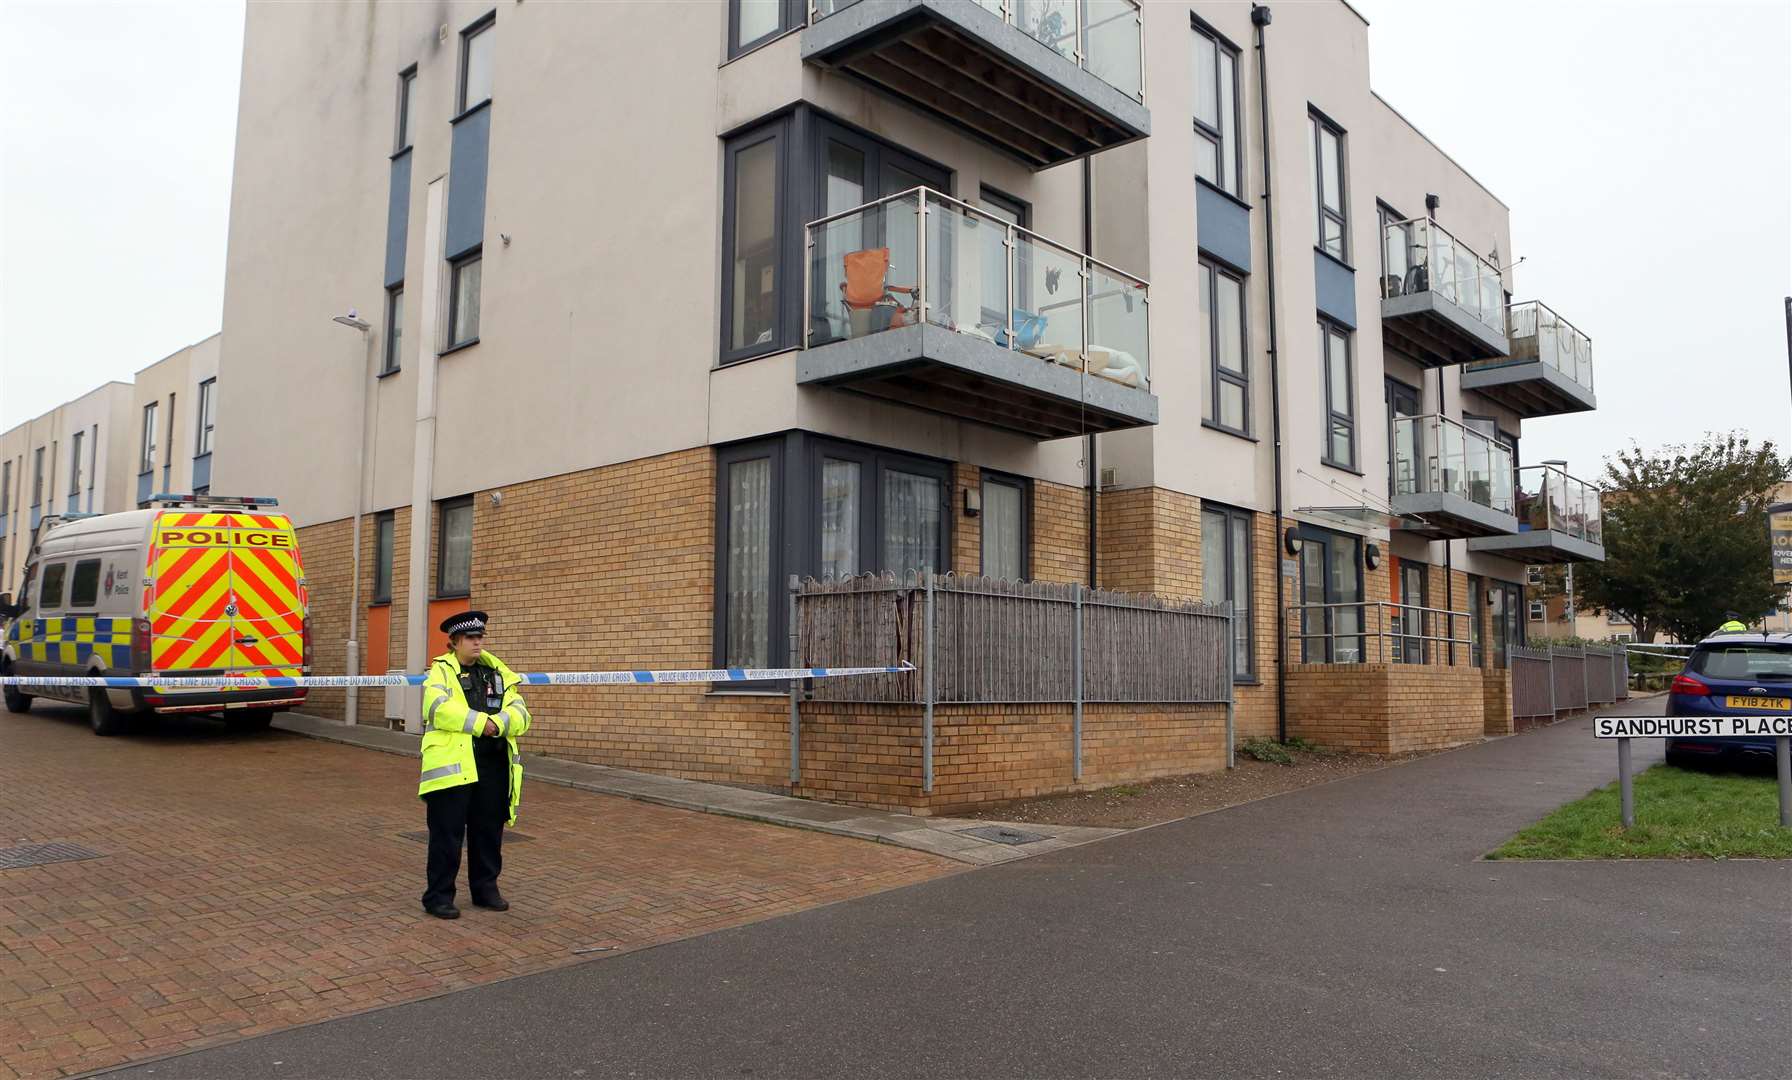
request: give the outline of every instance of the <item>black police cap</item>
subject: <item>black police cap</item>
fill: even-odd
[[[469,610],[449,616],[440,625],[440,631],[451,637],[460,634],[474,633],[483,636],[486,630],[487,616],[483,611]]]

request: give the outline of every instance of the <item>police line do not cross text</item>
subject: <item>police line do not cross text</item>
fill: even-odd
[[[1596,736],[1601,739],[1654,738],[1783,737],[1792,736],[1792,716],[1732,716],[1705,717],[1601,717],[1596,720]]]

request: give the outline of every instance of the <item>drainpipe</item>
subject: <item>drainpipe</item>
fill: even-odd
[[[1446,573],[1445,578],[1445,611],[1454,611],[1453,594],[1453,540],[1444,540]],[[1447,369],[1440,367],[1437,371],[1438,383],[1438,413],[1441,418],[1446,416],[1444,387]],[[1447,658],[1449,666],[1454,666],[1455,643],[1452,639],[1447,645]],[[1446,616],[1445,624],[1446,636],[1453,638],[1453,617]]]
[[[1283,470],[1282,457],[1283,445],[1280,409],[1279,356],[1278,352],[1274,232],[1274,215],[1271,200],[1271,160],[1269,135],[1265,29],[1271,23],[1271,10],[1265,5],[1252,4],[1251,16],[1255,32],[1259,89],[1261,162],[1263,177],[1261,201],[1265,211],[1266,275],[1268,294],[1268,345],[1272,416],[1273,495],[1277,563],[1282,559],[1281,537],[1284,518]],[[1286,669],[1288,660],[1285,620],[1285,578],[1278,566],[1276,575],[1277,659],[1277,737],[1280,742],[1287,739]]]
[[[1096,436],[1092,434],[1085,434],[1084,458],[1086,463],[1088,563],[1088,583],[1091,588],[1098,588],[1097,559],[1097,547],[1099,478]],[[1088,155],[1082,159],[1082,249],[1086,255],[1093,255],[1092,161]]]

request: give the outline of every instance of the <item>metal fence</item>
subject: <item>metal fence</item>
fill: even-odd
[[[1379,601],[1297,604],[1287,607],[1284,622],[1294,663],[1362,663],[1469,664],[1471,659],[1470,617],[1468,612]]]
[[[1513,718],[1553,718],[1558,714],[1628,699],[1628,653],[1621,645],[1610,649],[1557,647],[1536,649],[1515,647],[1507,651],[1511,676]]]
[[[795,666],[913,664],[911,673],[844,680],[816,680],[792,696],[793,780],[797,762],[797,700],[922,705],[925,786],[932,789],[932,710],[940,704],[1062,703],[1073,706],[1074,774],[1080,779],[1082,707],[1089,703],[1226,704],[1227,746],[1231,764],[1233,625],[1229,606],[1169,600],[1155,595],[1112,592],[1078,585],[911,572],[821,581],[790,578],[791,652]]]

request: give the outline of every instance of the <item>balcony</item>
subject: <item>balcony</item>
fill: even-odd
[[[1471,363],[1463,372],[1462,386],[1513,410],[1523,419],[1593,410],[1596,406],[1590,339],[1544,304],[1534,301],[1510,306],[1506,311],[1511,353],[1507,357]]]
[[[1149,390],[1148,284],[1096,260],[926,188],[917,188],[811,223],[806,229],[804,348],[797,362],[798,383],[846,389],[1045,440],[1156,424],[1159,404]]]
[[[964,129],[982,141],[1040,170],[1149,135],[1149,115],[1143,103],[1143,43],[1141,7],[1131,0],[813,0],[801,47],[803,60],[845,72]]]
[[[1501,555],[1529,564],[1604,561],[1603,536],[1599,489],[1549,464],[1517,469],[1517,533],[1469,540],[1469,549]]]
[[[1505,320],[1503,285],[1498,267],[1466,246],[1434,222],[1421,218],[1388,224],[1383,239],[1382,317],[1384,338],[1423,366],[1440,367],[1506,357],[1509,352]]]
[[[1393,470],[1391,501],[1393,512],[1403,519],[1400,530],[1436,540],[1512,534],[1520,527],[1514,513],[1514,477],[1509,447],[1441,415],[1399,417],[1394,421]]]

